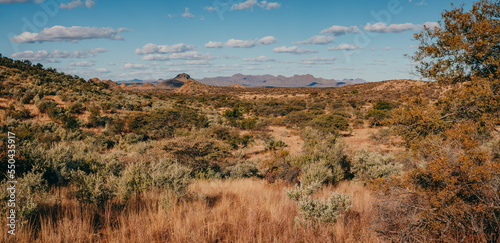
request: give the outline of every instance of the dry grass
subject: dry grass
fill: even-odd
[[[182,200],[164,200],[170,197],[161,191],[152,191],[142,194],[140,198],[125,206],[126,210],[108,209],[98,215],[94,206],[82,208],[64,194],[57,212],[50,213],[42,218],[39,229],[35,229],[25,226],[19,229],[16,238],[3,238],[3,242],[75,242],[379,242],[374,232],[368,228],[371,221],[373,199],[370,192],[362,186],[353,182],[345,182],[336,187],[326,187],[317,195],[324,196],[332,190],[352,195],[353,205],[351,212],[342,218],[334,225],[326,224],[316,228],[304,228],[295,224],[294,218],[299,214],[295,203],[285,197],[284,185],[269,184],[261,180],[244,179],[240,180],[217,180],[199,181],[193,184],[190,189],[192,196]],[[55,216],[55,222],[49,215]]]

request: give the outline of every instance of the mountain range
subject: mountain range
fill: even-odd
[[[270,75],[250,75],[236,74],[229,77],[220,76],[218,77],[198,79],[197,82],[204,84],[218,86],[225,86],[239,84],[248,87],[309,87],[326,88],[337,87],[354,84],[365,83],[366,81],[362,79],[345,79],[341,80],[317,78],[310,74],[302,75],[295,75],[291,77],[287,77],[280,75],[276,76]],[[145,81],[136,79],[125,81],[119,81],[116,83],[129,84],[152,83],[163,88],[174,89],[182,86],[183,80],[178,83],[179,79],[190,79],[189,75],[180,77],[179,76],[173,79]]]

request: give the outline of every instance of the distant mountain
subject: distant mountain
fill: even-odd
[[[185,73],[181,73],[183,74],[178,74],[175,78],[167,80],[161,81],[157,81],[159,82],[155,83],[155,86],[160,89],[175,89],[179,88],[184,85],[187,81],[191,80],[191,76]]]
[[[366,81],[362,79],[347,79],[341,80],[317,78],[310,74],[304,75],[295,75],[291,77],[287,77],[280,75],[276,76],[270,75],[250,75],[236,74],[230,77],[223,77],[205,78],[198,80],[200,83],[219,86],[226,86],[234,84],[240,84],[247,87],[318,87],[320,88],[337,87],[354,84],[365,83]]]

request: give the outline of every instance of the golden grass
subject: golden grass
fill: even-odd
[[[91,206],[83,208],[76,206],[76,202],[63,199],[55,221],[51,220],[49,216],[41,219],[39,229],[25,227],[19,229],[15,242],[288,242],[380,242],[375,233],[368,228],[371,221],[373,199],[369,190],[354,182],[346,182],[334,187],[326,187],[317,194],[321,197],[326,196],[331,190],[352,195],[353,206],[351,212],[338,220],[335,225],[327,224],[314,228],[306,228],[296,225],[294,218],[299,214],[296,204],[285,196],[284,185],[269,184],[263,180],[251,179],[240,180],[215,180],[197,181],[190,187],[191,195],[188,199],[174,200],[163,191],[154,190],[142,194],[133,202],[125,206],[126,210],[107,209],[99,215],[95,214],[96,207]],[[3,243],[10,239],[3,237]],[[36,237],[34,231],[38,232]]]

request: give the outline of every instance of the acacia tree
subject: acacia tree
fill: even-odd
[[[496,0],[482,0],[473,4],[471,11],[465,11],[464,6],[447,10],[442,13],[442,20],[439,27],[426,27],[422,32],[415,34],[415,40],[421,41],[418,50],[412,58],[414,61],[418,62],[417,71],[424,77],[436,80],[447,84],[468,81],[473,77],[496,79],[500,78],[500,1]]]

